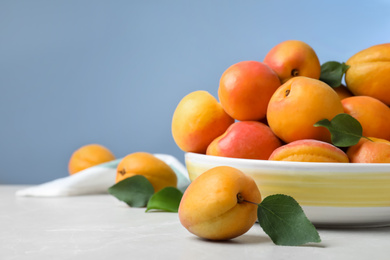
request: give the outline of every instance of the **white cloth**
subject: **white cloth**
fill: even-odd
[[[122,159],[116,159],[116,160],[91,167],[72,175],[35,186],[16,191],[16,196],[41,197],[79,196],[80,195],[96,194],[107,193],[108,188],[115,184],[116,172],[117,165]],[[165,154],[153,154],[158,158],[162,160],[170,166],[175,172],[178,178],[178,189],[184,191],[190,182],[187,171],[183,164],[178,161],[175,157]]]

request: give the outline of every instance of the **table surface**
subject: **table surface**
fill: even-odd
[[[390,227],[353,229],[318,229],[323,242],[316,244],[310,244],[297,247],[275,246],[257,223],[246,234],[226,242],[213,242],[200,239],[190,233],[180,224],[177,213],[155,212],[145,213],[145,209],[131,208],[120,202],[114,197],[107,194],[86,196],[51,198],[15,197],[15,191],[25,186],[16,186],[0,185],[0,259],[4,260],[13,259],[95,259],[183,259],[187,260],[216,259],[317,259],[389,259],[390,251]]]

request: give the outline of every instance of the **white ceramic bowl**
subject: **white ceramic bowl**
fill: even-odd
[[[283,194],[290,195],[299,202],[308,217],[316,226],[339,227],[361,227],[390,225],[390,164],[363,164],[341,163],[319,163],[287,162],[260,160],[242,159],[212,156],[192,153],[185,153],[185,161],[190,179],[193,180],[207,170],[217,166],[232,166],[253,177],[259,188],[263,198],[273,194]]]

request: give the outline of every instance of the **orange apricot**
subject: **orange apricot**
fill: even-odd
[[[268,66],[261,62],[255,61],[242,61],[229,67],[221,76],[218,91],[218,96],[222,106],[229,115],[235,119],[242,121],[253,121],[260,120],[265,117],[267,107],[269,100],[276,89],[280,86],[280,82],[275,72],[272,71]]]
[[[116,183],[135,175],[142,175],[148,179],[154,188],[155,192],[159,191],[163,188],[170,186],[175,187],[177,186],[177,177],[175,173],[170,166],[163,161],[159,159],[155,156],[149,153],[143,152],[138,152],[129,154],[122,159],[119,163],[117,167]]]
[[[390,142],[386,140],[378,138],[370,137],[369,140],[363,137],[359,142],[359,143],[355,145],[348,148],[347,153],[351,163],[390,163]]]
[[[97,144],[90,144],[83,146],[78,149],[74,151],[70,158],[68,165],[68,171],[70,175],[72,175],[80,171],[99,164],[111,161],[115,159],[115,157],[111,151],[105,147],[101,145]]]
[[[302,41],[294,40],[288,40],[283,42],[282,42],[272,48],[266,55],[264,59],[264,63],[265,63],[278,74],[278,76],[282,84],[288,80],[293,77],[300,76],[304,76],[316,79],[319,79],[321,71],[320,63],[317,55],[311,46],[306,43]]]
[[[345,113],[349,114],[359,121],[362,126],[363,130],[363,136],[369,136],[389,140],[390,142],[390,109],[387,105],[375,98],[367,96],[354,96],[342,100],[342,104],[344,108]]]
[[[205,91],[195,91],[185,96],[181,101],[180,101],[173,114],[171,130],[174,140],[181,150],[186,152],[205,153],[208,146],[214,139],[224,133],[229,126],[234,123],[234,119],[229,116],[224,110],[219,102],[209,93]]]
[[[214,140],[209,146],[206,152],[207,155],[249,159],[258,159],[267,160],[271,153],[277,148],[281,146],[281,142],[275,135],[267,125],[256,121],[239,121],[231,125],[224,134]]]
[[[353,95],[350,91],[346,86],[342,84],[338,87],[334,88],[335,91],[338,95],[340,99],[341,100],[342,100],[349,97],[353,96]]]
[[[281,139],[287,143],[302,139],[314,139],[329,142],[332,140],[329,132],[326,128],[312,126],[317,122],[323,119],[331,120],[336,115],[344,112],[343,107],[339,98],[335,91],[330,86],[323,82],[318,80],[306,77],[294,77],[279,87],[272,97],[268,106],[267,117],[268,123],[272,131]]]

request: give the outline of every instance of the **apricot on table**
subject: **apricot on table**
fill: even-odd
[[[317,122],[323,119],[331,120],[336,115],[344,112],[342,104],[336,92],[328,85],[322,81],[306,77],[299,76],[292,78],[278,88],[271,98],[268,106],[267,117],[268,123],[273,132],[286,143],[302,139],[314,139],[322,141],[331,142],[331,137],[329,131],[325,128],[312,126]]]
[[[389,106],[390,104],[390,89],[389,85],[390,79],[390,43],[386,43],[384,44],[374,45],[357,53],[348,59],[345,63],[351,67],[346,71],[345,77],[346,85],[353,94],[357,96],[370,96],[378,99]]]
[[[367,96],[353,96],[342,100],[342,104],[344,108],[344,112],[352,116],[359,121],[362,126],[363,130],[363,136],[369,136],[389,140],[390,142],[390,108],[385,104],[379,100],[375,98]]]
[[[319,79],[321,71],[321,67],[320,62],[317,55],[311,46],[306,43],[302,41],[296,40],[288,40],[278,44],[271,49],[266,55],[263,61],[266,64],[277,73],[280,80],[282,84],[288,80],[293,77],[300,76],[304,76],[316,79]]]
[[[378,138],[373,137],[369,137],[369,140],[363,137],[359,142],[359,143],[355,145],[348,148],[347,153],[351,163],[390,163],[390,142],[386,140]]]
[[[265,117],[267,107],[269,100],[276,89],[280,86],[280,82],[275,72],[271,70],[268,66],[261,62],[255,61],[242,61],[231,66],[221,75],[218,91],[218,96],[222,106],[229,115],[235,119],[242,121],[251,121],[260,120]]]
[[[114,154],[106,147],[99,144],[89,144],[81,147],[75,151],[73,153],[70,158],[68,165],[68,171],[70,175],[72,175],[83,170],[93,166],[114,160],[115,158]]]
[[[224,134],[216,138],[209,146],[206,152],[207,155],[251,159],[258,159],[267,160],[271,153],[277,148],[281,146],[281,142],[275,135],[267,125],[256,121],[239,121],[231,125]]]
[[[171,129],[174,140],[181,150],[185,152],[205,153],[208,146],[214,139],[226,131],[226,129],[235,121],[224,110],[219,102],[209,93],[205,91],[195,91],[185,96],[181,101],[180,101],[173,114]]]
[[[273,152],[268,160],[283,161],[310,162],[324,162],[345,163],[349,162],[348,156],[340,149],[326,142],[316,140],[312,139],[305,139],[301,140],[298,140],[282,146],[278,148]]]
[[[116,183],[135,175],[141,175],[145,177],[149,180],[153,187],[155,192],[159,191],[163,188],[171,186],[176,188],[177,184],[177,177],[175,173],[171,167],[163,161],[158,158],[152,154],[144,152],[137,152],[126,155],[120,162],[117,167]]]
[[[253,225],[257,219],[257,211],[258,205],[261,201],[261,197],[260,192],[253,178],[245,174],[239,170],[228,166],[218,166],[203,173],[192,182],[184,193],[178,211],[181,224],[190,232],[202,238],[213,240],[227,240],[241,235],[248,231]]]

